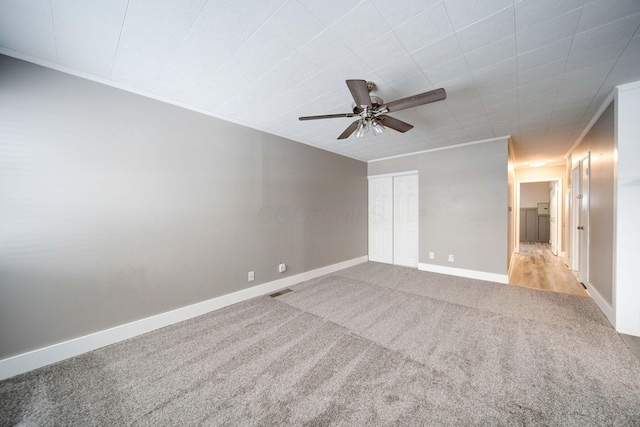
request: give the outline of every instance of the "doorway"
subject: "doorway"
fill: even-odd
[[[369,260],[373,261],[418,268],[418,249],[419,229],[418,206],[418,176],[416,171],[400,174],[369,177]]]
[[[516,185],[516,219],[515,223],[516,229],[514,247],[516,253],[520,252],[520,242],[549,243],[552,254],[558,256],[565,256],[561,253],[563,232],[562,209],[562,178],[543,178],[531,180],[519,180]]]
[[[509,284],[525,286],[561,292],[578,294],[583,291],[572,272],[565,266],[563,248],[563,232],[562,177],[522,180],[517,180],[515,184],[515,221],[514,252],[510,267]]]

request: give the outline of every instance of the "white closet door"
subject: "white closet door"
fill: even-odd
[[[418,226],[419,222],[418,215],[418,175],[394,176],[394,214],[393,212],[394,220],[393,235],[394,239],[393,264],[412,267],[418,267]]]
[[[393,263],[393,201],[392,197],[393,185],[393,177],[369,178],[369,260],[384,263]]]

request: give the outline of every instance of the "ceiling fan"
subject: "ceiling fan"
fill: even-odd
[[[309,120],[359,116],[358,120],[354,121],[337,139],[346,139],[355,132],[356,137],[363,137],[371,128],[376,136],[384,131],[385,126],[403,133],[413,128],[414,126],[385,114],[446,99],[446,91],[442,88],[399,99],[385,104],[380,97],[369,95],[376,84],[362,80],[345,80],[352,95],[354,100],[352,113],[347,113],[298,117],[302,121]]]

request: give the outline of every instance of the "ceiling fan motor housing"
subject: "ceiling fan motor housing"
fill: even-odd
[[[372,110],[374,111],[384,104],[384,102],[381,97],[371,95],[370,97],[372,105]],[[363,110],[361,107],[354,102],[352,102],[352,111],[356,114],[360,114]]]

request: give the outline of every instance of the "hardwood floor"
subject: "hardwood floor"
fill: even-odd
[[[567,268],[562,259],[552,254],[550,248],[550,244],[538,243],[520,243],[520,253],[514,254],[514,263],[510,277],[509,283],[513,285],[528,287],[582,296],[588,296],[587,292],[577,280],[572,271]]]

